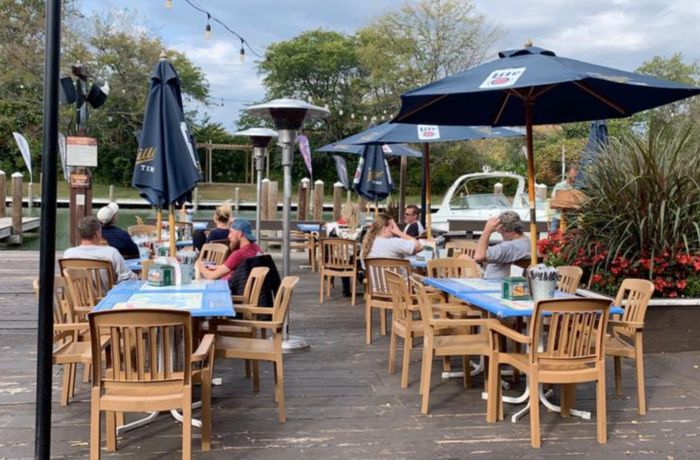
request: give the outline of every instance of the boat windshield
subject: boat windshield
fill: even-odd
[[[512,207],[510,201],[502,194],[476,194],[478,195],[455,196],[450,202],[450,209],[454,210],[477,209],[508,209]]]

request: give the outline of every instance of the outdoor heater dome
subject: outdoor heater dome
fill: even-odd
[[[249,137],[254,147],[267,148],[269,144],[272,139],[278,137],[278,133],[274,130],[266,128],[250,128],[243,131],[240,131],[234,134],[234,136],[245,136]]]
[[[250,114],[265,118],[269,118],[274,122],[277,129],[298,130],[302,125],[305,120],[316,118],[325,118],[330,116],[330,111],[322,107],[316,106],[304,101],[292,99],[276,99],[265,103],[248,107],[245,111]]]

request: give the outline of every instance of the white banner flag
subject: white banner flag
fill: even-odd
[[[66,157],[67,153],[66,144],[66,136],[59,132],[58,138],[60,158],[63,172],[64,179],[68,182],[70,174],[70,168],[66,166]]]
[[[17,143],[26,165],[29,171],[30,177],[30,183],[33,183],[31,162],[31,158],[29,146],[27,141],[24,136],[16,132],[13,132],[13,135]]]

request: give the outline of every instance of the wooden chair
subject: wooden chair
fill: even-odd
[[[429,278],[460,278],[477,277],[479,276],[478,265],[473,259],[432,259],[427,261],[427,273]]]
[[[243,359],[257,361],[270,361],[274,363],[275,386],[275,397],[278,404],[278,421],[283,424],[286,420],[286,414],[284,398],[283,353],[282,345],[283,323],[289,307],[294,287],[299,282],[299,277],[285,277],[277,293],[272,310],[272,319],[268,321],[246,320],[227,320],[224,324],[245,327],[253,329],[263,329],[270,330],[272,334],[272,340],[255,337],[231,337],[222,335],[217,331],[222,320],[212,320],[210,324],[211,331],[217,335],[216,344],[216,357],[221,358]],[[253,314],[270,314],[270,308],[249,307],[248,311]]]
[[[422,396],[421,411],[422,415],[428,413],[433,358],[438,357],[462,356],[464,368],[464,387],[470,387],[470,369],[469,362],[470,356],[488,355],[490,350],[487,326],[490,320],[484,319],[453,319],[444,317],[445,309],[455,313],[461,307],[456,305],[433,304],[427,291],[420,278],[414,275],[410,280],[415,292],[424,328],[423,358],[422,362],[420,392]],[[480,328],[478,333],[469,333],[476,328]]]
[[[101,412],[106,412],[107,451],[115,451],[117,447],[116,436],[117,412],[163,411],[181,409],[183,413],[183,428],[182,459],[187,460],[191,458],[192,396],[193,382],[202,381],[202,450],[208,451],[210,447],[211,379],[214,356],[214,335],[205,335],[196,351],[192,353],[192,320],[188,312],[170,310],[134,309],[95,312],[89,316],[92,344],[92,359],[93,373],[91,393],[90,460],[100,460],[100,436]],[[99,337],[107,334],[111,339],[104,360],[100,350]]]
[[[384,272],[389,271],[398,272],[407,277],[412,274],[409,260],[386,258],[374,258],[372,259],[365,259],[366,275],[365,279],[367,283],[365,299],[366,343],[369,345],[372,341],[372,309],[379,309],[380,313],[380,326],[382,335],[386,335],[387,311],[393,310],[393,301],[385,279]]]
[[[473,259],[475,256],[477,244],[474,240],[452,240],[445,243],[445,248],[447,252],[447,257],[458,257],[462,255],[466,255]]]
[[[617,396],[622,396],[621,359],[628,358],[635,361],[638,398],[638,411],[640,415],[646,414],[645,389],[643,355],[643,331],[645,314],[654,289],[653,283],[647,280],[637,279],[624,279],[615,299],[615,305],[623,308],[624,312],[621,319],[609,320],[610,332],[605,338],[605,352],[607,356],[612,356],[614,360],[615,387]]]
[[[406,279],[402,274],[390,271],[386,271],[385,277],[388,288],[392,298],[393,306],[388,373],[394,374],[395,363],[396,345],[397,337],[403,338],[404,342],[401,382],[401,388],[408,388],[408,377],[410,358],[410,353],[413,346],[413,338],[423,336],[423,324],[421,320],[414,318],[414,313],[418,312],[419,308],[413,304],[413,299]]]
[[[229,247],[230,246],[216,243],[211,243],[203,245],[199,258],[200,262],[208,262],[212,263],[216,265],[220,265],[224,263],[229,254]]]
[[[68,267],[63,270],[63,274],[66,280],[75,315],[74,322],[84,321],[85,317],[97,304],[96,296],[94,292],[93,279],[87,269],[83,268],[76,268]]]
[[[103,260],[81,259],[64,259],[58,260],[60,273],[64,273],[65,269],[70,268],[82,268],[87,270],[92,280],[96,301],[100,300],[106,296],[107,292],[113,288],[115,279],[113,268],[110,261]]]
[[[156,238],[157,234],[156,226],[152,225],[136,225],[127,227],[127,231],[131,237],[138,236],[146,237],[151,238]]]
[[[564,293],[571,294],[576,294],[577,289],[584,271],[579,267],[575,266],[561,266],[556,268],[560,277],[558,283],[558,290]]]
[[[531,442],[533,447],[540,447],[539,388],[540,383],[562,384],[566,390],[568,385],[592,381],[596,382],[597,416],[597,438],[599,443],[606,443],[605,355],[603,341],[610,309],[610,300],[598,299],[565,298],[537,301],[531,318],[529,335],[524,335],[496,322],[488,323],[491,334],[491,345],[488,398],[487,421],[493,423],[502,411],[499,365],[504,364],[510,365],[527,375],[530,395]],[[501,348],[501,336],[528,346],[530,350],[525,353],[509,352]],[[562,405],[562,415],[566,415],[569,409]],[[567,400],[567,395],[562,395],[563,405]]]
[[[355,241],[338,238],[326,238],[321,240],[321,262],[319,270],[320,274],[319,303],[323,305],[324,297],[324,281],[325,283],[326,296],[330,297],[331,289],[331,281],[334,277],[349,278],[351,286],[351,305],[355,305],[357,286],[357,244]]]
[[[141,261],[141,272],[140,277],[142,281],[148,281],[148,273],[149,267],[155,262],[152,260],[145,260]]]

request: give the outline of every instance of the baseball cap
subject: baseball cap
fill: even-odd
[[[105,225],[109,223],[117,213],[120,207],[114,202],[110,202],[107,206],[103,207],[99,210],[97,214],[97,218],[101,224]]]
[[[230,226],[230,228],[241,231],[247,240],[251,241],[256,241],[256,238],[253,233],[252,229],[252,225],[250,221],[246,219],[236,218]]]

